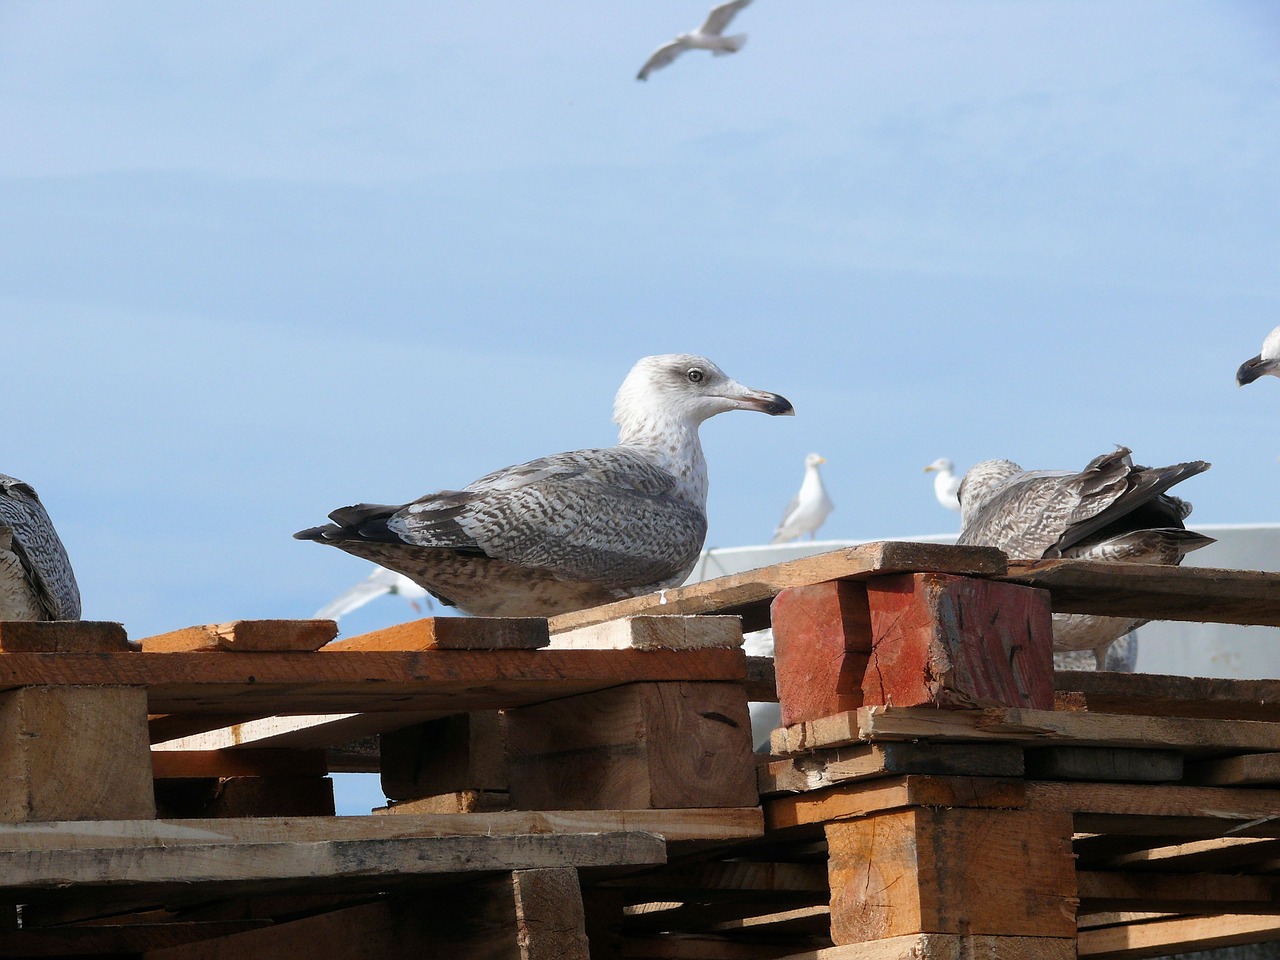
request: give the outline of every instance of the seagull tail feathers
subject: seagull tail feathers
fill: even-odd
[[[745,44],[747,40],[747,33],[726,36],[722,38],[722,45],[713,50],[713,55],[718,56],[739,52]]]

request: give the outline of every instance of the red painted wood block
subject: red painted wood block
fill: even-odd
[[[928,705],[943,707],[1007,706],[1049,710],[1053,708],[1052,620],[1048,591],[1023,586],[969,578],[932,574],[910,574],[871,579],[866,586],[873,648],[862,685],[863,703],[901,706]]]
[[[861,583],[833,581],[819,584],[785,589],[772,601],[771,615],[775,646],[775,668],[783,726],[855,709],[863,704],[862,679],[871,649],[871,632],[865,587]]]

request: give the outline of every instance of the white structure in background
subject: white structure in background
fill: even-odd
[[[935,472],[934,483],[934,490],[936,498],[941,505],[949,510],[960,511],[961,507],[958,495],[960,485],[963,478],[954,474],[954,464],[950,459],[940,458],[924,468],[924,472]]]
[[[426,590],[402,574],[375,565],[367,578],[346,591],[324,606],[313,616],[317,619],[337,619],[383,595],[400,595],[419,613],[433,605]]]
[[[1247,679],[1280,678],[1280,643],[1276,628],[1176,621],[1154,621],[1141,627],[1136,669],[1143,673]],[[1280,524],[1234,525],[1197,525],[1197,531],[1217,540],[1185,558],[1184,566],[1280,572]],[[825,552],[855,546],[866,541],[804,541],[779,545],[704,550],[688,582],[697,582]],[[767,743],[768,734],[778,722],[777,704],[752,704],[752,726],[756,744]],[[756,649],[772,651],[772,637],[765,632],[749,635],[747,650],[757,656]],[[876,538],[939,543],[954,543],[956,534],[903,537]]]
[[[789,503],[773,536],[770,544],[778,544],[798,539],[807,534],[811,540],[835,507],[824,487],[819,468],[828,461],[818,453],[809,453],[804,460],[805,472],[800,489]]]

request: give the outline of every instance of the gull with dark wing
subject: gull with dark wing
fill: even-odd
[[[1260,354],[1246,361],[1239,367],[1236,377],[1238,386],[1247,385],[1267,375],[1280,377],[1280,327],[1276,327],[1265,339]]]
[[[79,620],[81,615],[81,602],[78,586],[66,551],[33,487],[12,477],[0,473],[0,620]]]
[[[1177,565],[1185,554],[1214,542],[1210,538],[1186,529],[1183,522],[1192,510],[1190,504],[1165,492],[1176,484],[1209,468],[1206,462],[1196,461],[1158,468],[1133,465],[1129,448],[1120,447],[1091,461],[1082,471],[1026,471],[1009,460],[984,461],[971,468],[959,487],[963,524],[957,543],[998,547],[1014,562],[1032,562],[1045,559],[1074,558],[1108,562]],[[1113,641],[1144,621],[1134,619],[1076,614],[1054,614],[1054,650],[1092,650],[1099,670]]]
[[[834,509],[834,505],[824,487],[819,468],[827,460],[814,452],[805,457],[805,472],[800,489],[790,502],[770,542],[776,544],[788,542],[807,535],[812,539],[819,528]]]
[[[950,510],[957,511],[961,510],[958,495],[961,478],[954,475],[954,463],[949,458],[939,458],[924,468],[924,472],[935,472],[934,485],[935,496],[941,505]]]
[[[749,4],[752,0],[733,0],[713,8],[702,25],[695,30],[682,34],[660,47],[650,56],[637,75],[638,80],[644,81],[652,71],[665,67],[675,60],[681,53],[691,49],[708,49],[716,56],[737,52],[745,44],[747,37],[746,33],[727,36],[722,35],[737,13]]]
[[[556,454],[487,474],[459,491],[444,490],[401,505],[356,504],[330,513],[332,523],[301,531],[294,537],[328,544],[408,576],[442,602],[478,616],[546,617],[678,585],[693,570],[706,535],[707,469],[697,429],[704,420],[730,410],[751,410],[775,416],[794,414],[791,404],[780,395],[745,388],[704,357],[676,354],[643,358],[633,367],[618,392],[613,415],[620,432],[617,446]]]

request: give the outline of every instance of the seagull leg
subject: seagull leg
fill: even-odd
[[[1104,671],[1107,655],[1112,642],[1109,641],[1093,649],[1095,660],[1095,671]]]

